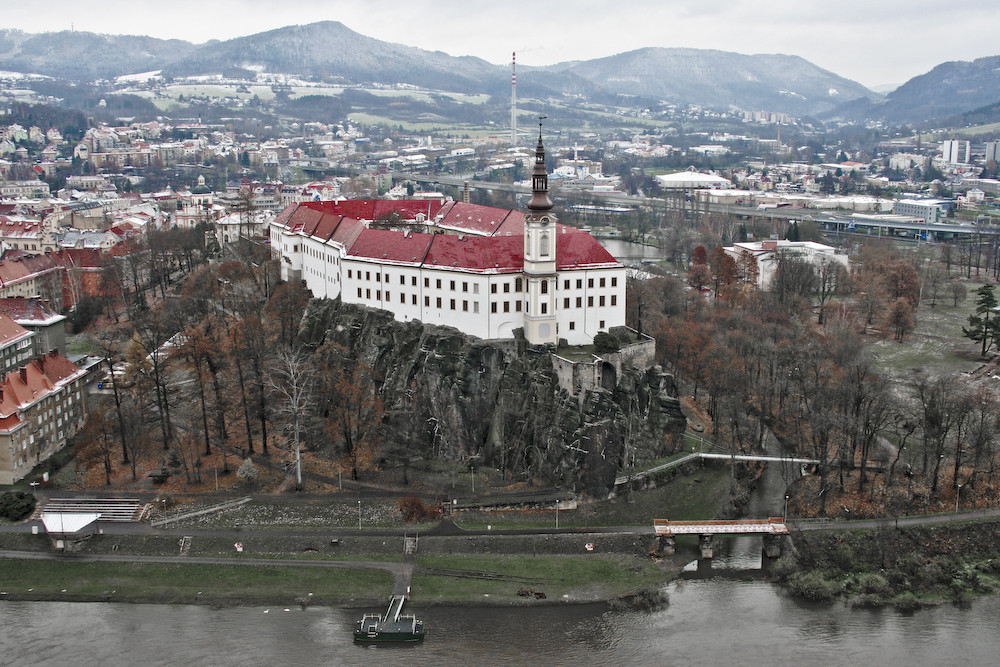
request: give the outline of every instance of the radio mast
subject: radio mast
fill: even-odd
[[[511,147],[517,147],[517,131],[516,108],[517,99],[516,92],[516,52],[512,52],[512,87],[511,110],[511,117],[510,121],[511,129]]]

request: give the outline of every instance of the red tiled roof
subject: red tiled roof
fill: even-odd
[[[52,254],[53,259],[67,269],[73,268],[78,269],[100,270],[103,266],[104,256],[100,249],[96,248],[63,248]]]
[[[15,297],[0,298],[0,313],[16,321],[29,322],[44,322],[57,317],[62,317],[50,309],[39,299]]]
[[[359,236],[366,229],[362,221],[355,219],[344,217],[339,222],[333,232],[328,241],[340,244],[342,247],[351,248]]]
[[[0,380],[0,430],[10,430],[20,423],[17,412],[55,390],[60,383],[82,375],[84,371],[72,363],[58,352],[53,351],[31,360],[22,368],[9,373]]]
[[[378,200],[351,200],[339,202],[310,202],[299,204],[293,212],[284,211],[277,221],[291,231],[306,233],[325,242],[337,243],[348,249],[347,257],[362,260],[482,272],[515,272],[523,269],[523,240],[524,216],[522,212],[461,203],[451,203],[439,208],[442,219],[438,226],[453,230],[451,234],[428,234],[367,228],[362,219],[346,214],[345,210],[356,215],[369,216],[376,212]],[[619,266],[618,262],[589,234],[558,223],[555,228],[558,270]],[[408,204],[395,209],[412,216],[425,201],[409,201],[383,202],[396,205]],[[455,235],[456,231],[466,231],[466,235]]]
[[[523,237],[478,237],[470,236],[462,237],[439,234],[434,236],[434,241],[423,265],[428,268],[437,268],[461,269],[479,272],[515,272],[523,270]]]
[[[558,270],[565,270],[577,268],[595,268],[617,266],[619,262],[595,239],[588,233],[570,228],[560,225],[556,238],[556,257]]]
[[[18,340],[27,337],[31,332],[15,322],[10,315],[0,314],[0,347],[5,347]]]
[[[515,213],[514,211],[485,206],[456,202],[446,210],[442,220],[437,224],[441,227],[481,235],[492,235],[496,233],[506,218]]]
[[[349,256],[353,258],[367,258],[386,263],[419,265],[423,260],[435,235],[415,233],[405,233],[396,231],[373,229],[365,229],[350,248]]]
[[[333,214],[324,214],[312,233],[312,236],[325,242],[330,238],[343,218],[342,216]]]

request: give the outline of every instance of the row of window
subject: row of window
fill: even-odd
[[[524,289],[523,278],[516,278],[513,283],[514,291],[519,294]],[[596,280],[598,286],[602,288],[607,287],[608,278],[602,277]],[[459,286],[459,281],[448,280],[450,291],[456,291]],[[469,292],[470,283],[466,281],[460,281],[461,292]],[[501,289],[505,293],[510,293],[512,285],[510,282],[504,282]],[[548,281],[544,279],[541,283],[541,293],[548,293]],[[443,289],[444,281],[439,278],[435,280],[435,289]],[[499,290],[498,282],[490,285],[491,294],[497,294]],[[382,282],[383,275],[377,271],[373,273],[375,282]],[[595,279],[590,277],[587,281],[587,287],[592,290],[595,286]],[[567,290],[571,289],[572,280],[565,278],[563,288]],[[364,280],[371,281],[373,272],[364,270]],[[472,293],[479,294],[479,283],[472,282]],[[424,277],[424,288],[431,288],[431,281],[430,277]],[[583,289],[583,279],[575,279],[576,289]],[[610,277],[610,287],[617,287],[617,277]],[[399,285],[406,285],[406,279],[405,275],[399,275]],[[411,276],[411,286],[417,286],[417,276]],[[390,275],[387,271],[383,276],[386,283],[390,282]],[[348,278],[352,279],[354,275],[354,269],[348,269]],[[357,269],[357,278],[362,280],[362,271]]]
[[[372,299],[372,290],[358,287],[356,292],[359,299]],[[607,297],[602,295],[597,298],[598,307],[604,307],[608,305]],[[523,303],[520,299],[513,302],[515,312],[521,312]],[[511,301],[503,301],[503,312],[507,313],[511,312]],[[563,298],[563,309],[571,309],[571,303],[570,298]],[[499,308],[499,302],[491,302],[491,313],[497,313]],[[548,314],[548,303],[540,303],[541,314]],[[595,297],[589,296],[587,300],[587,307],[592,308],[595,304]],[[462,300],[462,311],[469,312],[469,300]],[[407,304],[406,293],[400,293],[398,301],[402,304]],[[442,309],[443,300],[440,296],[435,298],[436,308]],[[583,308],[582,296],[575,299],[575,308]],[[375,301],[382,301],[382,290],[375,290]],[[617,295],[610,295],[610,306],[617,306]],[[424,307],[431,307],[431,296],[424,296]],[[417,306],[418,298],[416,294],[411,294],[411,305]],[[456,299],[450,299],[450,310],[457,310]],[[479,302],[474,300],[472,312],[479,313]],[[391,294],[387,289],[385,293],[385,301],[391,301]]]

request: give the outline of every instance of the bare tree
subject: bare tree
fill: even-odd
[[[294,449],[297,487],[301,490],[302,484],[301,459],[301,439],[310,411],[313,406],[313,389],[315,381],[315,372],[306,355],[301,349],[286,348],[279,351],[274,360],[269,380],[270,387],[279,399],[277,411],[286,418],[286,428],[290,433],[291,444]]]

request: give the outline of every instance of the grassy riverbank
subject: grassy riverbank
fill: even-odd
[[[522,556],[436,555],[418,557],[411,591],[415,599],[451,604],[501,605],[535,603],[538,598],[517,594],[529,591],[545,594],[544,600],[551,602],[584,602],[603,601],[641,590],[660,588],[675,577],[679,568],[654,563],[650,560],[616,554],[592,554],[584,556]]]
[[[881,528],[870,530],[826,531],[799,533],[794,538],[794,555],[786,555],[775,564],[774,574],[787,584],[792,595],[815,601],[845,600],[853,606],[867,607],[891,604],[902,611],[913,610],[923,605],[944,601],[967,602],[972,596],[1000,592],[1000,522],[979,521],[974,523],[898,528],[889,523]]]
[[[321,605],[336,605],[382,603],[391,591],[393,578],[389,573],[357,569],[338,569],[277,566],[95,562],[86,562],[4,559],[0,571],[0,599],[139,602],[183,604],[254,605],[276,604],[293,605],[298,598]]]

